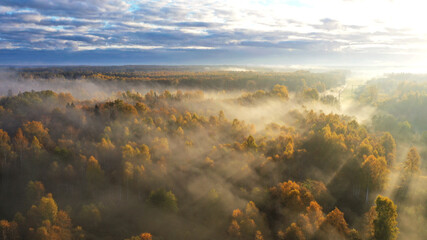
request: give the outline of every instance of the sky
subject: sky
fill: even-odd
[[[418,0],[263,0],[230,0],[226,1],[208,0],[147,0],[0,0],[0,65],[83,65],[165,64],[174,65],[192,64],[277,65],[323,65],[350,66],[355,65],[386,66],[416,65],[422,67],[427,65],[427,17],[426,10],[427,4]]]

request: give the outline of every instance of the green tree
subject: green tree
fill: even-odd
[[[256,150],[257,146],[256,142],[255,141],[254,137],[253,137],[250,135],[249,135],[245,142],[243,144],[244,147],[248,149],[251,149]]]
[[[174,212],[177,212],[178,210],[177,200],[174,194],[170,191],[166,192],[164,189],[159,189],[155,191],[153,191],[150,193],[148,201],[153,205],[158,207],[162,209]]]
[[[102,219],[101,213],[97,206],[94,204],[86,204],[88,205],[83,205],[80,211],[79,210],[78,219],[79,221],[85,229],[93,229],[97,227],[101,221]]]
[[[27,201],[30,205],[40,200],[44,194],[45,192],[45,188],[42,182],[38,181],[30,181],[27,185],[25,193],[26,193],[26,197]]]
[[[376,208],[377,216],[374,220],[374,238],[377,240],[392,240],[397,239],[398,234],[399,230],[397,226],[397,207],[392,200],[386,197],[379,195],[376,200]]]

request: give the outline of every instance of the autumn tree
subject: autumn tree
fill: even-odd
[[[277,84],[277,85],[274,86],[271,92],[272,95],[277,96],[284,100],[288,100],[289,99],[288,90],[285,86]]]
[[[376,209],[375,211],[375,206],[372,206],[369,211],[365,213],[363,217],[363,221],[361,235],[363,238],[364,239],[373,239],[374,235],[374,220],[377,216]]]
[[[0,151],[2,159],[1,160],[2,164],[2,168],[8,163],[7,158],[8,160],[8,157],[11,153],[10,138],[7,132],[1,129],[0,130]]]
[[[228,228],[228,233],[231,237],[239,239],[241,237],[241,233],[240,226],[237,220],[233,219],[231,223]]]
[[[395,199],[399,201],[400,200],[404,200],[410,195],[411,191],[411,182],[412,184],[413,180],[416,180],[419,175],[420,171],[420,156],[418,153],[417,149],[415,147],[411,147],[407,154],[406,159],[402,164],[401,174],[400,179],[400,184],[398,187],[396,191]]]
[[[53,230],[58,237],[58,239],[65,240],[71,240],[72,238],[72,226],[71,219],[68,214],[68,213],[62,210],[59,210],[57,214],[56,218],[54,222],[54,226]]]
[[[152,234],[148,233],[143,233],[137,236],[133,236],[130,238],[124,239],[127,240],[152,240]]]
[[[121,147],[122,152],[122,156],[125,161],[129,161],[135,164],[141,165],[143,164],[147,164],[151,163],[151,156],[149,147],[147,145],[143,144],[140,146],[133,142],[130,142],[124,146]]]
[[[308,189],[290,180],[289,181],[277,184],[277,186],[270,188],[270,194],[273,200],[277,200],[280,205],[292,211],[302,212],[310,203],[313,199],[312,195]]]
[[[264,240],[264,238],[261,232],[262,231],[257,230],[255,234],[255,236],[254,240]]]
[[[407,155],[406,159],[403,164],[403,169],[405,174],[409,176],[412,176],[420,172],[420,155],[419,155],[417,150],[415,147],[411,147]]]
[[[18,155],[18,167],[21,167],[22,164],[24,151],[28,148],[28,143],[29,145],[28,139],[23,135],[23,131],[19,128],[13,140],[14,148]]]
[[[19,213],[15,214],[14,220],[18,225],[24,239],[50,239],[73,240],[71,239],[81,240],[84,235],[81,227],[76,227],[73,231],[72,227],[71,220],[67,212],[59,209],[56,202],[53,197],[50,193],[42,197],[27,211],[26,217]]]
[[[9,180],[8,171],[10,163],[8,162],[8,158],[12,153],[11,154],[10,138],[7,132],[0,129],[0,152],[1,156],[0,163],[1,173],[0,171],[1,177],[1,189],[3,192],[4,188],[7,188]]]
[[[33,136],[33,138],[31,142],[30,148],[31,152],[33,155],[35,159],[33,160],[40,160],[43,154],[44,153],[45,153],[44,147],[36,136]]]
[[[370,142],[371,141],[367,138],[365,138],[359,145],[357,149],[357,156],[362,160],[367,157],[374,154],[374,148]]]
[[[317,89],[313,88],[308,88],[303,91],[303,98],[306,100],[316,100],[316,102],[319,98],[319,94]]]
[[[30,121],[32,122],[28,122],[23,125],[24,132],[29,136],[32,137],[36,137],[44,146],[48,146],[50,143],[50,137],[48,131],[48,129],[44,127],[43,123],[39,121]]]
[[[252,239],[263,238],[262,231],[266,230],[265,229],[264,222],[259,210],[256,206],[254,202],[249,201],[246,206],[245,211],[238,209],[233,210],[231,224],[229,225],[228,232],[231,237],[237,238]]]
[[[317,231],[325,219],[324,212],[323,214],[322,207],[315,201],[311,201],[309,206],[306,209],[306,213],[300,215],[297,223],[301,228],[307,237],[308,236],[313,236]]]
[[[295,223],[292,223],[286,230],[285,232],[279,231],[278,235],[279,239],[284,240],[306,240],[306,239],[302,231],[299,226]]]
[[[0,220],[0,239],[5,240],[17,240],[21,239],[20,236],[18,226],[19,225],[15,222],[14,221],[10,222],[6,220]]]
[[[378,158],[373,155],[369,155],[362,164],[362,171],[364,172],[366,181],[366,201],[368,201],[369,193],[369,191],[376,190],[380,190],[385,186],[389,172],[389,170],[387,166],[387,163],[384,157],[378,157]]]
[[[350,235],[350,230],[346,221],[344,218],[344,213],[342,212],[337,208],[336,208],[330,212],[322,223],[320,227],[320,231],[316,234],[322,239],[339,240],[348,238]]]

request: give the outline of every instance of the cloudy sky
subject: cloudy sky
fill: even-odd
[[[238,0],[234,1],[200,0],[57,0],[0,0],[0,64],[176,64],[256,64],[271,65],[302,64],[325,65],[386,65],[415,64],[422,65],[427,63],[427,18],[426,7],[423,1],[401,0],[261,0]]]

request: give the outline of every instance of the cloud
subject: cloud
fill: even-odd
[[[368,51],[381,54],[409,53],[416,49],[427,52],[422,42],[426,40],[427,32],[422,24],[425,14],[419,16],[418,22],[408,14],[398,22],[394,16],[411,11],[419,14],[418,6],[412,2],[406,4],[400,0],[392,1],[380,0],[375,2],[334,0],[316,1],[303,0],[297,1],[247,1],[239,0],[233,1],[211,0],[204,1],[188,0],[135,0],[131,1],[119,0],[2,0],[0,4],[0,49],[47,50],[55,51],[118,50],[157,50],[161,56],[165,51],[188,50],[194,58],[193,50],[221,50],[216,58],[228,58],[224,54],[231,49],[243,51],[239,56],[250,55],[255,52],[263,58],[273,57],[277,55],[273,50],[284,51],[298,51],[301,57],[310,56],[310,51],[322,52],[327,56],[334,52],[344,52],[348,54],[356,54]]]
[[[329,31],[331,30],[335,30],[340,29],[343,27],[338,21],[332,19],[327,18],[321,19],[322,25],[319,27]]]

